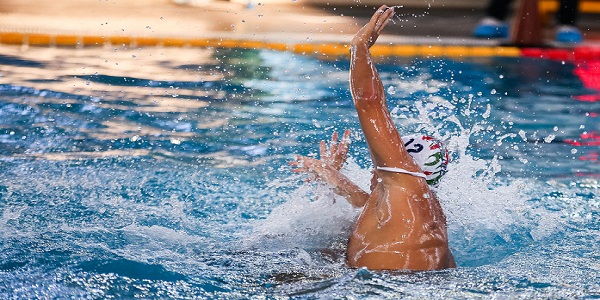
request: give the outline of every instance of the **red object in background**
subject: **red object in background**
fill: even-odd
[[[600,48],[584,47],[580,47],[575,49],[574,50],[574,59],[577,61],[585,61],[596,60],[600,60]]]
[[[590,61],[586,62],[578,63],[576,69],[575,67],[574,73],[579,76],[585,87],[587,88],[600,90],[600,60],[595,61]]]
[[[574,96],[573,98],[580,101],[587,102],[596,102],[600,101],[600,95],[582,95],[578,96]]]
[[[598,132],[594,131],[592,132],[586,133],[582,133],[580,136],[581,139],[579,140],[565,139],[564,142],[570,145],[575,146],[600,146],[600,135]]]
[[[546,54],[544,50],[540,48],[525,48],[521,50],[521,55],[526,57],[535,58],[543,58],[547,57],[544,55]]]
[[[598,162],[600,158],[600,153],[598,152],[592,152],[590,153],[580,157],[579,159],[585,161],[591,161]]]
[[[545,58],[555,60],[572,61],[570,62],[581,63],[596,62],[600,61],[600,47],[579,47],[571,49],[559,48],[539,48],[523,48],[521,51],[521,55],[525,57],[538,58]]]
[[[600,102],[600,58],[599,60],[589,61],[584,61],[577,63],[574,73],[578,76],[586,88],[591,89],[597,90],[599,94],[592,94],[575,96],[574,99],[581,101],[588,102]]]

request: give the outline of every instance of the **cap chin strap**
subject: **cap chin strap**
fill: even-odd
[[[426,179],[426,175],[424,173],[407,171],[407,170],[401,168],[393,167],[379,167],[378,165],[377,170],[387,171],[392,172],[405,174],[423,178]]]

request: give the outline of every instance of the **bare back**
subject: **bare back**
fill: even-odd
[[[401,174],[394,174],[402,178],[388,178],[381,182],[372,193],[361,214],[350,237],[348,247],[348,262],[351,267],[367,267],[371,269],[388,269],[427,270],[448,268],[456,266],[448,248],[445,218],[435,194],[426,187],[416,182],[424,180]]]

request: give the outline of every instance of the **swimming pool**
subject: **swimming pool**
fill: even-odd
[[[343,257],[346,235],[357,212],[323,186],[305,183],[286,166],[295,154],[315,154],[318,141],[346,128],[354,130],[351,157],[343,172],[368,187],[370,165],[348,89],[348,60],[322,61],[310,56],[266,50],[159,48],[131,49],[116,47],[79,49],[2,47],[0,58],[0,294],[2,298],[297,298],[301,299],[362,298],[600,298],[599,212],[600,150],[599,93],[577,76],[587,65],[523,58],[484,58],[457,60],[441,58],[384,58],[378,64],[395,121],[402,132],[425,132],[443,138],[452,152],[453,164],[437,191],[448,218],[450,241],[459,268],[433,272],[375,272],[346,268]]]

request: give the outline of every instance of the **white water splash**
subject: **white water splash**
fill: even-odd
[[[490,106],[486,104],[485,110],[475,108],[472,99],[453,99],[469,103],[466,109],[460,109],[450,101],[439,97],[432,97],[417,104],[419,125],[418,130],[431,134],[445,141],[448,149],[454,159],[448,167],[448,172],[440,183],[436,190],[447,217],[449,232],[461,232],[461,244],[469,243],[484,230],[493,232],[507,242],[511,241],[511,235],[515,234],[515,227],[523,229],[517,234],[535,240],[539,240],[553,233],[559,226],[556,215],[551,212],[534,207],[528,201],[540,184],[526,179],[514,179],[508,182],[506,178],[497,176],[502,170],[497,156],[488,161],[474,157],[467,152],[471,137],[478,133],[493,130],[487,123],[490,113]],[[472,125],[471,128],[465,128],[459,119],[460,115],[470,118],[481,117],[481,121]],[[497,134],[495,140],[487,141],[491,144],[500,145],[507,138],[516,137],[515,133]],[[447,123],[454,123],[455,131],[441,134],[440,129]],[[438,106],[455,113],[446,114],[442,113],[431,114]],[[538,215],[538,220],[532,220],[530,215]],[[485,111],[479,116],[475,115],[477,111]]]
[[[263,248],[273,250],[294,248],[313,249],[323,249],[332,247],[332,244],[342,243],[345,248],[345,240],[354,221],[360,210],[352,207],[347,200],[333,192],[330,187],[319,183],[304,183],[296,190],[290,194],[285,202],[274,209],[265,220],[261,220],[256,226],[254,232],[246,242],[247,246],[259,245]],[[369,170],[361,169],[350,157],[342,172],[354,180],[362,188],[368,191],[371,174]],[[301,181],[300,176],[293,176],[288,180]],[[279,186],[275,185],[270,188],[277,190]]]
[[[531,203],[532,194],[539,194],[540,183],[526,179],[512,179],[498,175],[502,170],[497,157],[487,160],[474,157],[467,152],[472,135],[494,129],[486,121],[491,114],[489,104],[479,110],[469,99],[459,100],[470,104],[462,110],[450,101],[440,97],[433,96],[415,104],[418,115],[415,119],[398,119],[407,124],[417,125],[417,132],[426,133],[444,141],[454,160],[450,164],[446,175],[435,189],[447,217],[450,242],[464,260],[469,260],[472,254],[480,255],[472,260],[486,260],[486,253],[480,248],[491,247],[490,251],[498,250],[506,255],[514,251],[511,245],[540,240],[559,231],[561,226],[557,214]],[[268,248],[272,247],[313,249],[330,245],[335,241],[345,240],[359,210],[353,209],[343,198],[336,195],[327,187],[321,185],[303,184],[292,194],[286,202],[275,208],[267,218],[257,225],[252,243],[259,243]],[[367,190],[371,172],[350,161],[344,169],[346,175]],[[489,141],[490,145],[495,145],[516,134],[496,134],[494,140]],[[462,117],[474,119],[478,117],[482,120],[465,128],[461,121]],[[490,247],[490,243],[498,243],[498,237],[505,242]],[[448,132],[448,123],[456,130]],[[497,254],[500,258],[505,255]]]

